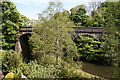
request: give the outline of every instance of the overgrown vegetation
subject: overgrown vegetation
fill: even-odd
[[[100,42],[92,36],[88,35],[80,35],[75,39],[74,40],[78,48],[79,52],[81,56],[82,57],[89,61],[94,60],[92,61],[100,60],[96,57],[98,56],[100,56],[104,53],[103,52],[100,48],[101,48],[101,42]]]
[[[2,54],[0,56],[2,56],[2,70],[4,73],[13,72],[15,74],[14,78],[21,78],[22,73],[23,74],[27,76],[29,78],[72,78],[77,76],[81,76],[76,74],[75,76],[74,70],[77,69],[81,69],[81,65],[82,66],[80,62],[78,62],[79,64],[79,68],[78,65],[75,63],[70,64],[66,62],[61,58],[59,57],[57,66],[56,64],[56,56],[54,55],[48,54],[44,57],[45,56],[41,56],[41,59],[38,59],[42,61],[39,64],[39,61],[35,60],[31,61],[28,63],[26,63],[22,61],[22,57],[18,54],[15,52],[11,50],[7,51],[2,52]],[[50,60],[49,62],[49,58],[52,58],[51,62]]]
[[[2,34],[4,35],[0,35],[0,38],[3,38],[1,43],[2,43],[1,49],[5,50],[0,55],[2,62],[0,65],[2,66],[2,70],[5,74],[9,72],[13,72],[15,74],[14,78],[21,78],[22,73],[23,74],[29,78],[84,78],[88,77],[88,76],[81,74],[83,73],[81,60],[83,60],[96,63],[103,64],[103,62],[107,62],[104,64],[108,64],[111,65],[115,67],[115,76],[119,77],[119,73],[120,59],[119,52],[120,45],[119,41],[120,37],[120,26],[119,28],[120,20],[120,2],[104,2],[99,5],[96,9],[91,12],[91,15],[86,15],[86,10],[84,5],[82,5],[75,7],[71,9],[71,12],[68,11],[63,9],[62,6],[61,2],[57,2],[57,1],[49,3],[49,7],[39,15],[39,19],[32,24],[32,25],[34,29],[32,35],[29,40],[30,46],[32,50],[32,59],[27,62],[23,61],[23,57],[19,54],[18,55],[15,51],[11,50],[13,46],[14,46],[16,41],[15,40],[18,35],[18,31],[20,26],[25,26],[31,24],[30,20],[23,15],[20,14],[17,10],[15,5],[11,2],[1,2],[0,0],[0,4],[2,4],[1,8],[3,12],[0,16],[2,15],[3,20],[3,24],[1,26],[0,24],[0,29],[2,29]],[[73,39],[72,39],[70,34],[72,31],[72,29],[68,28],[69,26],[90,27],[104,27],[106,30],[107,37],[104,37],[102,42],[101,42],[92,36],[88,35],[79,35]]]
[[[31,21],[26,17],[18,12],[18,10],[17,10],[15,5],[13,4],[15,3],[9,2],[5,1],[7,0],[3,0],[1,1],[0,2],[0,6],[1,4],[0,8],[2,11],[0,14],[1,18],[2,16],[2,22],[1,20],[2,24],[0,25],[0,29],[2,29],[2,35],[0,35],[0,36],[2,40],[2,42],[0,46],[2,46],[0,48],[1,50],[1,48],[5,50],[6,49],[7,50],[12,48],[15,44],[16,40],[15,40],[19,34],[18,34],[20,26],[25,26],[30,24],[27,24]]]
[[[73,57],[77,58],[78,54],[76,45],[75,44],[71,38],[71,35],[68,33],[72,30],[66,27],[74,25],[73,22],[70,21],[67,14],[67,11],[65,15],[65,12],[59,12],[61,11],[60,6],[61,8],[61,3],[57,2],[53,3],[55,2],[51,2],[48,4],[50,4],[49,8],[45,11],[44,10],[44,14],[39,17],[40,18],[38,22],[33,25],[34,27],[34,32],[31,37],[30,39],[31,47],[34,53],[36,52],[40,54],[43,54],[45,56],[47,54],[55,54],[56,56],[56,61],[57,63],[57,58],[59,57],[63,57],[65,60],[65,58],[70,60],[69,62],[73,61]],[[54,9],[52,11],[54,12],[49,12],[52,10],[50,9]]]
[[[2,62],[1,60],[2,64],[0,64],[2,66],[2,70],[4,74],[8,73],[9,72],[14,72],[15,73],[15,77],[19,78],[21,73],[22,73],[21,70],[22,66],[21,68],[21,65],[23,62],[21,57],[20,54],[19,54],[12,50],[8,50],[1,52],[0,56],[2,56],[2,60],[1,58]]]

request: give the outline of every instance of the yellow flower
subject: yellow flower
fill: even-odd
[[[9,73],[4,77],[7,78],[14,78],[14,73],[11,72]]]

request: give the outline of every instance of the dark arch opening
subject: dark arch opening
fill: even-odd
[[[22,53],[23,59],[28,61],[29,60],[31,59],[31,55],[30,57],[31,51],[29,41],[29,36],[30,38],[31,34],[25,34],[21,35],[19,39],[20,39],[21,49],[22,47]]]

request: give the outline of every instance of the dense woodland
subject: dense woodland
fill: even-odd
[[[75,7],[68,11],[69,10],[64,10],[62,3],[57,1],[53,2],[49,2],[49,4],[48,8],[41,13],[39,15],[38,20],[31,20],[25,16],[20,13],[19,12],[16,7],[14,3],[10,2],[4,2],[0,1],[0,8],[2,11],[0,15],[2,18],[2,24],[0,24],[0,28],[2,31],[2,33],[0,33],[0,38],[2,41],[0,42],[0,46],[1,50],[5,50],[0,53],[1,62],[0,63],[2,72],[6,75],[7,73],[11,72],[11,76],[7,76],[5,77],[7,78],[11,78],[14,74],[14,78],[21,78],[21,74],[25,75],[28,78],[75,78],[73,79],[80,78],[97,78],[95,77],[91,77],[89,73],[89,76],[87,73],[83,75],[84,71],[82,71],[82,61],[84,61],[96,64],[113,66],[115,69],[114,77],[115,76],[119,77],[120,57],[120,50],[119,52],[120,46],[120,42],[119,44],[120,38],[120,1],[118,2],[108,2],[98,3],[96,2],[89,4],[89,8],[84,5],[79,5]],[[29,58],[24,57],[22,54],[17,54],[19,53],[15,52],[14,47],[16,43],[16,39],[19,35],[19,28],[22,26],[31,26],[33,27],[33,31],[31,35],[30,37],[29,35],[29,41],[31,52],[30,56],[28,56]],[[67,27],[101,27],[105,29],[106,30],[106,34],[107,36],[102,39],[102,41],[97,40],[97,39],[92,36],[88,35],[79,35],[76,37],[72,37],[70,34],[71,31],[73,31],[72,29]]]

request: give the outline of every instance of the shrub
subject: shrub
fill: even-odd
[[[74,62],[69,63],[65,62],[59,55],[57,65],[56,62],[56,56],[52,54],[47,54],[44,56],[39,58],[38,60],[30,61],[30,63],[29,63],[24,66],[23,71],[24,75],[25,75],[29,78],[70,78],[78,76],[79,75],[75,75],[74,72],[75,69],[81,69],[81,65],[80,65],[81,63],[79,62],[80,64],[73,63]]]
[[[15,73],[15,78],[18,77],[16,78],[20,77],[20,76],[22,72],[21,69],[22,71],[22,65],[21,67],[22,62],[22,58],[19,53],[18,55],[15,51],[11,50],[7,50],[3,52],[2,51],[1,57],[2,55],[2,71],[5,73],[11,72]]]
[[[41,57],[38,59],[37,60],[38,64],[44,65],[48,64],[53,65],[57,65],[55,64],[60,65],[63,61],[63,59],[59,56],[56,62],[56,55],[52,54],[46,54],[46,55]]]
[[[23,64],[22,69],[22,73],[27,76],[31,73],[31,71],[28,65],[29,64]]]
[[[39,64],[38,65],[36,60],[34,61],[29,61],[31,62],[26,65],[30,68],[27,70],[31,70],[29,72],[31,73],[27,74],[27,77],[30,78],[58,78],[57,74],[59,73],[59,69],[58,71],[54,65],[49,65],[49,64],[44,66]],[[26,74],[25,73],[25,75],[26,75]]]
[[[59,77],[62,78],[81,78],[81,75],[76,74],[75,72],[74,74],[75,70],[81,70],[82,66],[81,62],[77,62],[77,65],[76,63],[72,63],[62,62],[60,66],[60,70]]]

